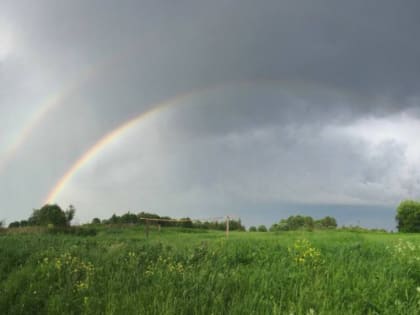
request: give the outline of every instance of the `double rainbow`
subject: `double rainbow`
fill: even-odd
[[[262,83],[263,85],[270,84],[277,86],[281,83],[287,83],[287,88],[292,86],[298,90],[303,90],[308,91],[308,87],[317,88],[320,87],[312,84],[308,85],[298,81],[264,80],[227,82],[210,87],[203,88],[180,94],[174,97],[150,107],[150,109],[125,122],[104,136],[82,155],[58,181],[43,202],[49,204],[56,202],[59,194],[63,191],[68,183],[69,183],[76,173],[92,159],[98,155],[103,149],[122,136],[128,131],[145,119],[162,111],[170,107],[181,104],[188,99],[194,96],[199,95],[208,91],[216,90],[230,84],[238,85],[242,84],[247,85],[253,85],[257,83]],[[336,90],[328,90],[333,92],[341,95],[343,94]]]

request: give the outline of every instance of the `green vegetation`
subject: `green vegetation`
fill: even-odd
[[[271,226],[270,231],[285,231],[302,230],[325,229],[334,229],[338,226],[335,218],[328,216],[324,218],[318,220],[314,220],[311,216],[305,216],[297,215],[295,216],[290,216],[286,219],[281,219],[280,222]]]
[[[64,212],[57,204],[51,205],[47,204],[40,209],[34,209],[32,214],[28,220],[16,221],[9,224],[9,228],[25,227],[30,226],[43,226],[64,227],[68,227],[73,219],[75,214],[75,210],[74,206],[70,205],[68,209]]]
[[[261,233],[232,232],[227,241],[223,232],[199,229],[166,227],[159,230],[152,225],[149,238],[145,239],[144,226],[121,227],[100,225],[96,227],[97,235],[89,237],[66,234],[53,235],[42,232],[52,230],[45,227],[7,229],[0,236],[0,314],[293,314],[420,314],[420,234],[368,233],[329,230]]]
[[[240,220],[229,220],[230,235],[228,240],[225,235],[226,222],[203,222],[184,218],[177,220],[145,212],[135,214],[128,212],[120,216],[114,214],[108,219],[94,218],[90,224],[78,227],[69,226],[76,211],[72,205],[65,212],[58,205],[46,205],[40,209],[35,209],[28,220],[12,222],[7,230],[0,221],[0,314],[303,314],[420,314],[420,234],[390,233],[350,226],[337,228],[337,221],[332,216],[316,220],[309,216],[295,215],[271,225],[269,233],[264,225],[250,227],[249,231],[266,233],[245,233]],[[420,232],[420,203],[404,200],[396,210],[399,232]]]
[[[265,225],[259,225],[258,228],[258,232],[267,232],[267,229]]]
[[[136,214],[128,212],[120,216],[114,214],[108,219],[101,220],[98,218],[94,218],[91,223],[91,225],[142,225],[146,224],[148,220],[154,224],[166,227],[176,227],[193,228],[219,230],[226,230],[226,221],[221,222],[217,221],[208,221],[192,220],[189,218],[173,219],[167,216],[161,216],[152,213],[142,212]],[[9,224],[9,228],[14,228],[32,226],[47,226],[54,227],[56,231],[62,230],[67,233],[70,232],[68,228],[75,214],[75,208],[71,204],[65,212],[57,205],[48,205],[48,204],[40,209],[34,209],[32,215],[28,220],[16,221]],[[229,223],[229,230],[234,231],[245,231],[245,228],[242,224],[240,219],[236,220],[230,218]]]
[[[420,203],[412,200],[407,200],[400,203],[399,207],[397,209],[397,214],[396,219],[398,223],[397,227],[399,231],[404,232],[420,232]]]

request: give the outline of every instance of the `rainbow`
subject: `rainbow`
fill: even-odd
[[[257,83],[278,85],[280,83],[287,83],[289,88],[293,86],[299,90],[304,86],[306,90],[308,87],[317,88],[321,86],[314,84],[304,84],[300,81],[291,81],[258,79],[260,80],[248,81],[234,81],[190,91],[176,96],[157,104],[151,106],[150,109],[125,122],[104,136],[98,141],[76,161],[66,173],[58,181],[45,199],[44,204],[50,204],[56,202],[57,196],[62,192],[65,187],[78,171],[99,153],[103,149],[121,136],[131,128],[151,115],[156,114],[169,107],[179,104],[184,101],[193,96],[198,95],[207,91],[216,90],[227,85],[233,84],[240,85],[252,85]],[[340,92],[336,88],[334,92]]]
[[[16,154],[30,136],[35,128],[39,125],[46,116],[63,102],[68,97],[98,73],[98,70],[102,68],[102,63],[98,63],[83,71],[76,79],[71,81],[64,89],[50,96],[44,101],[40,105],[38,110],[34,113],[30,119],[25,125],[23,129],[5,150],[3,155],[0,159],[0,173],[8,163]]]
[[[188,92],[174,97],[160,103],[154,105],[150,109],[127,121],[104,136],[98,141],[75,162],[71,167],[61,178],[56,184],[45,199],[44,204],[50,204],[55,202],[60,192],[64,189],[67,184],[77,172],[80,169],[85,165],[103,149],[108,145],[117,139],[130,129],[146,118],[163,110],[171,106],[178,104],[192,96],[200,92],[194,91]]]
[[[30,136],[32,132],[42,121],[49,113],[62,104],[64,100],[71,96],[76,91],[85,85],[89,81],[98,76],[98,74],[124,58],[132,50],[125,49],[120,52],[105,56],[92,65],[82,70],[76,78],[67,84],[65,86],[62,90],[50,96],[38,106],[39,108],[25,125],[23,129],[5,150],[3,156],[0,156],[0,173],[24,144]]]

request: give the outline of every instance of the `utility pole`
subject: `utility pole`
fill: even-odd
[[[228,216],[226,216],[226,237],[228,240],[229,236],[229,223],[230,217]]]
[[[145,220],[146,222],[145,230],[146,238],[150,237],[149,236],[149,221],[148,219]]]

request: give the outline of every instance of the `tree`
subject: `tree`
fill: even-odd
[[[315,226],[314,219],[310,216],[305,216],[304,219],[304,227],[309,230],[313,230],[314,226]]]
[[[114,213],[111,217],[111,218],[107,220],[107,224],[116,224],[120,223],[120,217],[119,217]]]
[[[335,218],[328,216],[327,216],[322,219],[318,220],[315,222],[317,226],[318,226],[321,228],[335,228],[337,227],[337,223]]]
[[[188,228],[192,228],[193,227],[193,223],[189,217],[184,217],[186,218],[181,218],[179,224],[180,227]]]
[[[69,205],[69,208],[65,211],[65,215],[68,227],[69,225],[70,227],[70,222],[73,220],[75,213],[76,210],[73,205]]]
[[[267,232],[267,229],[265,225],[259,225],[258,228],[258,232]]]
[[[249,228],[249,232],[256,232],[257,230],[258,229],[254,226],[250,226]]]
[[[48,204],[39,209],[33,209],[33,213],[29,219],[30,225],[40,225],[45,226],[50,225],[63,227],[68,225],[68,218],[63,210],[56,204],[52,205]]]
[[[311,231],[315,228],[336,228],[337,224],[336,219],[328,216],[324,218],[319,220],[315,220],[310,216],[295,215],[297,216],[290,216],[286,219],[281,219],[278,224],[274,224],[270,227],[270,231],[288,231],[293,230],[306,229]]]
[[[308,221],[305,217],[300,215],[295,215],[297,216],[289,216],[287,220],[287,223],[290,230],[296,230],[305,227],[305,221]]]
[[[411,200],[406,200],[401,202],[397,209],[397,213],[396,217],[397,223],[397,227],[400,232],[420,232],[420,202],[415,201]]]
[[[120,223],[127,224],[135,224],[139,223],[139,219],[137,215],[129,212],[128,212],[124,214],[120,217]]]
[[[15,222],[11,222],[8,227],[11,228],[16,228],[21,226],[19,221],[13,221]]]
[[[243,226],[240,218],[237,220],[230,219],[229,222],[229,230],[234,231],[245,231],[245,227]],[[225,223],[224,226],[226,225]]]
[[[100,224],[101,222],[99,218],[94,218],[91,223],[92,224]]]
[[[288,223],[288,220],[284,219],[281,219],[279,223],[277,224],[276,225],[276,226],[279,232],[280,231],[287,231],[291,229],[291,228]]]

